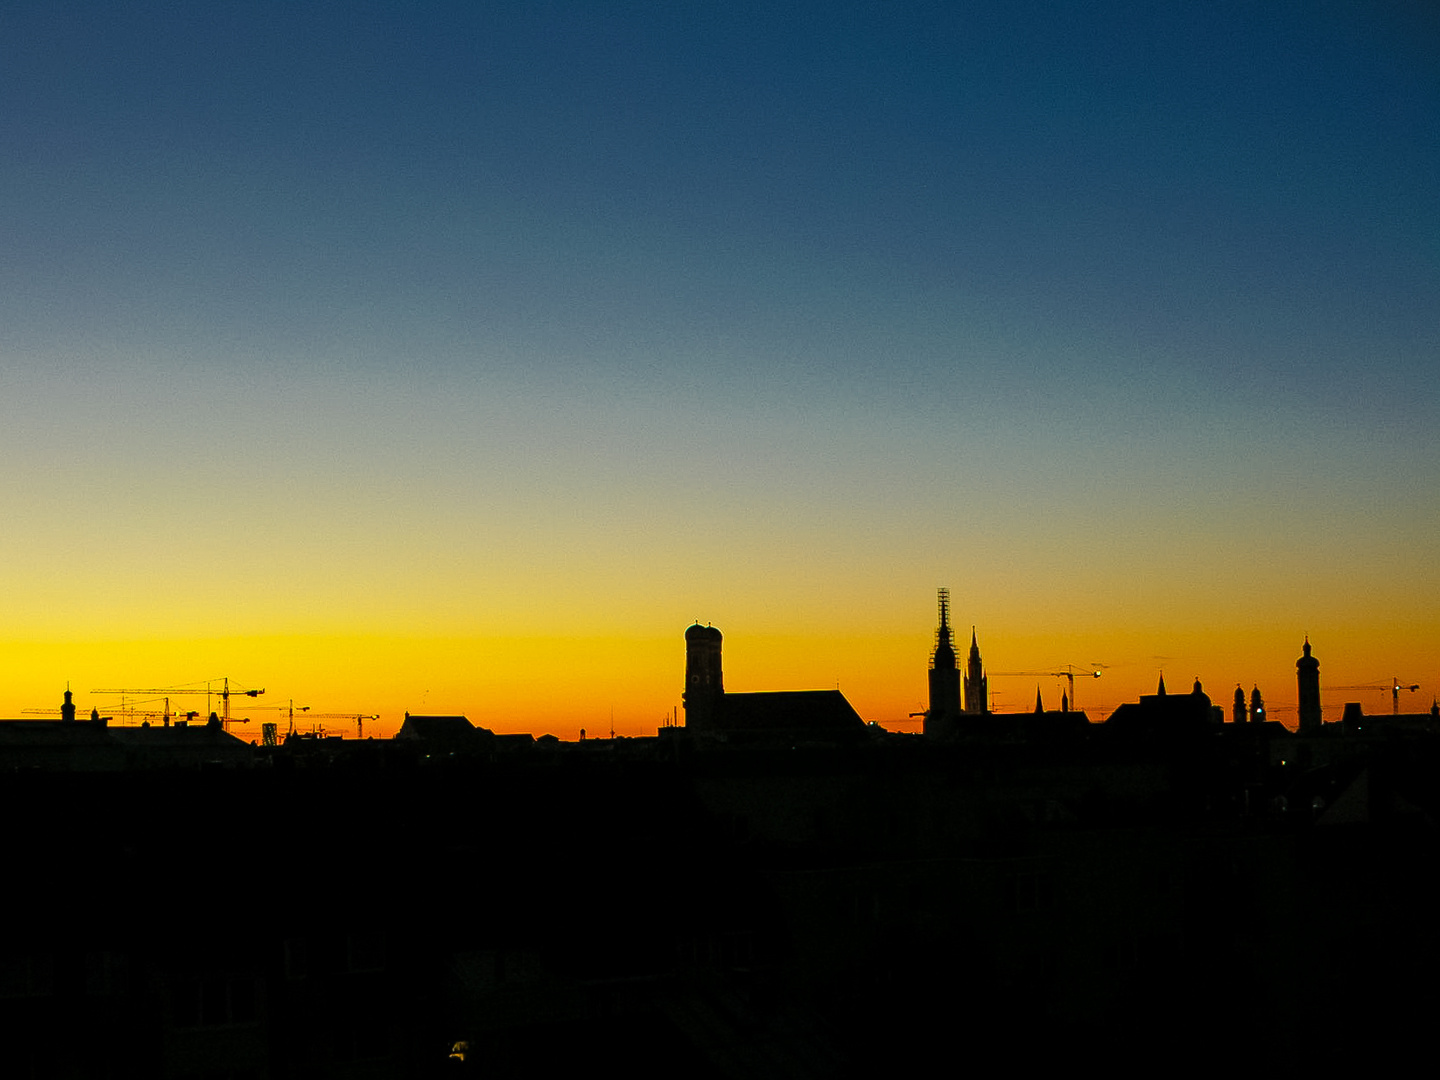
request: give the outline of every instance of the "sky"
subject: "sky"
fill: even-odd
[[[100,688],[262,686],[242,735],[292,703],[318,714],[378,715],[365,734],[393,734],[405,712],[461,712],[494,731],[650,735],[681,702],[684,627],[697,620],[723,629],[728,690],[841,688],[864,718],[907,731],[925,702],[937,586],[950,587],[957,624],[977,629],[997,710],[1059,705],[1059,679],[1006,674],[1104,665],[1076,694],[1093,711],[1199,677],[1217,702],[1258,684],[1275,716],[1294,724],[1295,660],[1310,635],[1329,719],[1347,699],[1388,710],[1390,678],[1421,686],[1402,706],[1423,709],[1440,690],[1440,198],[1440,13],[1429,3],[966,3],[92,4],[14,1],[0,12],[0,716],[55,706],[68,683],[81,709],[118,707]]]

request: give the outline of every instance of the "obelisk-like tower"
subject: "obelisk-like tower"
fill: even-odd
[[[1305,735],[1318,733],[1322,728],[1319,673],[1319,661],[1311,655],[1311,648],[1307,635],[1303,647],[1303,656],[1296,662],[1299,699],[1299,733]]]

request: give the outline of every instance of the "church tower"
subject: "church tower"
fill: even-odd
[[[1311,655],[1311,647],[1307,636],[1304,641],[1302,657],[1296,661],[1299,699],[1299,734],[1305,735],[1318,733],[1322,727],[1320,696],[1319,671],[1319,661]]]
[[[723,693],[723,681],[721,661],[722,634],[717,628],[696,624],[686,629],[686,683],[683,697],[687,729],[706,730],[713,727]]]
[[[929,673],[929,707],[924,717],[923,729],[924,735],[944,737],[953,734],[961,711],[960,696],[960,674],[957,665],[949,619],[949,588],[939,588],[938,593],[940,621]]]
[[[964,678],[964,710],[967,714],[980,715],[988,714],[988,680],[983,667],[974,628],[972,626],[972,642],[969,650],[967,668]]]

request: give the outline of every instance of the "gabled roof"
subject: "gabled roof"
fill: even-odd
[[[1209,730],[1215,721],[1212,700],[1201,691],[1187,694],[1159,694],[1142,696],[1139,702],[1121,704],[1105,721],[1107,727],[1124,731],[1174,734]]]
[[[127,761],[133,767],[152,767],[178,765],[194,765],[213,762],[232,764],[247,763],[253,758],[253,747],[243,739],[223,730],[218,723],[108,728],[111,738],[127,751]]]
[[[865,726],[863,721],[839,690],[812,690],[759,693],[727,693],[719,697],[716,704],[717,726],[727,730],[862,732]]]
[[[401,728],[395,737],[401,740],[413,739],[446,744],[467,744],[475,739],[478,730],[464,715],[419,715],[407,714]]]

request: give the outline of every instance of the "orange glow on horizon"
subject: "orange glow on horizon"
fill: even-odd
[[[231,698],[236,735],[259,740],[261,722],[288,724],[287,701],[319,713],[379,715],[365,724],[365,735],[393,737],[407,713],[464,713],[476,724],[501,732],[551,733],[566,739],[610,733],[628,736],[653,735],[680,708],[684,665],[683,622],[655,635],[402,636],[398,635],[257,635],[169,640],[11,641],[0,646],[0,715],[19,716],[24,709],[56,708],[68,682],[82,715],[119,708],[119,695],[94,695],[94,688],[176,686],[228,675],[234,688],[265,688],[263,699]],[[1037,687],[1047,709],[1059,709],[1064,678],[1007,674],[1104,664],[1101,678],[1077,677],[1075,706],[1099,721],[1121,704],[1153,692],[1163,671],[1169,692],[1188,692],[1197,675],[1214,703],[1227,711],[1235,686],[1259,686],[1273,718],[1293,727],[1297,700],[1294,665],[1304,633],[1263,626],[1221,632],[1150,627],[1099,634],[1048,634],[981,625],[977,630],[994,712],[1009,713],[1033,710]],[[839,688],[863,718],[895,731],[918,731],[928,692],[926,677],[934,627],[924,625],[905,631],[801,632],[731,623],[723,627],[725,688],[732,691]],[[1401,695],[1401,711],[1424,711],[1438,691],[1424,647],[1438,628],[1424,624],[1393,630],[1375,626],[1317,627],[1309,634],[1321,667],[1325,719],[1338,719],[1345,701],[1359,700],[1367,713],[1389,712],[1391,676],[1421,688]],[[327,719],[325,730],[354,737],[354,724]],[[205,699],[176,697],[171,710],[201,709]],[[314,722],[296,713],[296,728],[310,730]]]

